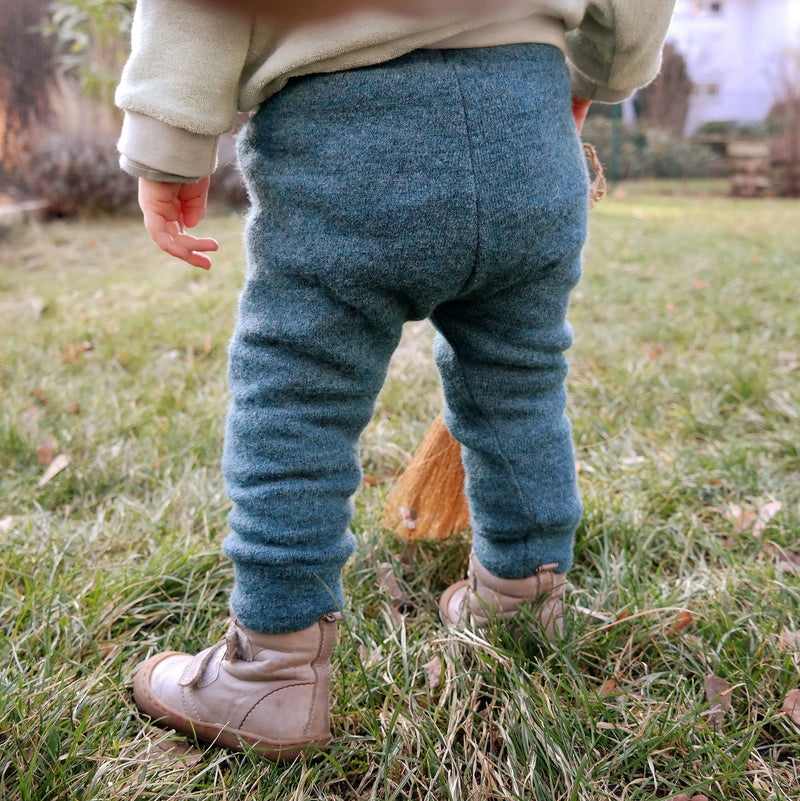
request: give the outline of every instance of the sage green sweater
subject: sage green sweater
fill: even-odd
[[[268,21],[188,0],[137,0],[130,53],[115,99],[126,114],[119,143],[122,167],[131,174],[156,180],[195,181],[211,173],[215,167],[218,138],[232,127],[239,111],[252,111],[294,77],[312,73],[337,71],[383,62],[422,47],[469,47],[531,42],[555,45],[565,53],[573,76],[573,91],[580,97],[610,103],[621,101],[655,77],[675,0],[507,0],[493,3],[488,14],[415,17],[375,11],[354,12],[326,21],[277,31]]]

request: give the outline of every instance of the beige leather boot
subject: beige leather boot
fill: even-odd
[[[306,630],[285,634],[264,634],[247,630],[234,617],[222,642],[194,656],[175,652],[162,653],[147,660],[134,677],[134,695],[137,705],[159,724],[212,743],[239,750],[249,747],[268,759],[283,760],[292,759],[305,748],[324,745],[330,741],[330,691],[331,656],[336,637],[338,613],[330,613]]]
[[[551,642],[562,634],[563,602],[567,575],[555,573],[556,564],[542,565],[533,576],[521,579],[503,579],[489,572],[471,552],[467,579],[450,586],[443,594],[440,601],[440,612],[443,622],[463,629],[469,622],[476,627],[485,626],[492,620],[513,618],[523,606],[530,606],[533,616],[540,621],[546,636]]]

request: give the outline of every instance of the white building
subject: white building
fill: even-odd
[[[788,65],[790,53],[800,54],[800,0],[678,0],[668,37],[686,59],[689,75],[696,87],[690,103],[686,132],[692,133],[705,123],[713,121],[754,122],[764,119],[775,101],[785,93],[784,75]]]

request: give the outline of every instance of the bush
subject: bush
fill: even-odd
[[[621,127],[618,155],[617,154],[619,178],[623,180],[646,178],[705,178],[725,174],[725,160],[704,145],[686,140],[659,129],[639,129],[631,130]],[[583,139],[593,144],[601,161],[608,171],[613,161],[613,120],[600,116],[588,118],[583,133]]]
[[[51,133],[43,137],[24,154],[18,172],[17,184],[21,192],[29,198],[45,200],[48,205],[48,215],[52,217],[70,217],[100,212],[134,212],[137,208],[137,183],[133,178],[122,172],[119,166],[115,138],[96,134],[90,138]]]
[[[19,166],[9,177],[17,195],[27,199],[47,201],[47,217],[62,218],[91,215],[97,213],[138,213],[137,180],[120,170],[115,134],[61,134],[51,133],[41,137],[24,152]],[[246,193],[233,157],[223,150],[225,157],[213,177],[209,199],[214,202],[240,207],[246,203]]]

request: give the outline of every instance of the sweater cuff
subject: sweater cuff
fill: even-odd
[[[192,182],[202,179],[214,171],[217,161],[218,137],[198,134],[172,126],[146,115],[128,111],[123,122],[118,148],[121,155],[120,163],[123,170],[135,176],[164,181],[181,182]]]
[[[582,98],[596,102],[614,104],[624,101],[634,93],[635,88],[619,90],[601,86],[590,79],[569,62],[573,93]]]

